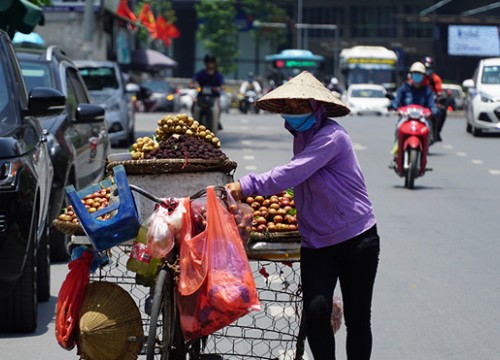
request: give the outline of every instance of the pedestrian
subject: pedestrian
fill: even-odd
[[[236,199],[252,195],[271,195],[293,187],[301,242],[301,280],[305,313],[307,338],[315,360],[335,360],[335,339],[331,324],[332,300],[337,281],[339,281],[344,305],[344,316],[347,334],[347,359],[352,360],[366,360],[370,358],[372,346],[371,319],[372,296],[379,255],[379,239],[375,218],[362,173],[349,136],[344,128],[330,117],[347,115],[350,111],[347,106],[334,96],[322,83],[309,73],[304,71],[283,85],[265,95],[257,102],[257,106],[267,111],[281,114],[285,122],[285,127],[293,136],[293,157],[288,164],[276,167],[263,174],[249,173],[235,182],[226,185]]]

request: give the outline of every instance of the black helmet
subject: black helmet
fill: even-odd
[[[424,64],[426,68],[432,69],[434,66],[434,61],[432,57],[428,56],[427,56],[422,59],[422,63]]]
[[[204,63],[216,63],[216,59],[215,56],[214,56],[210,54],[206,54],[204,57]]]

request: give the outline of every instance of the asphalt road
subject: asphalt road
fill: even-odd
[[[443,142],[432,146],[428,164],[434,170],[417,179],[415,190],[404,189],[404,181],[388,168],[396,118],[392,117],[350,116],[339,119],[352,137],[376,213],[381,240],[381,256],[373,303],[373,360],[492,360],[500,358],[500,343],[497,338],[500,331],[500,266],[499,217],[500,161],[498,157],[500,137],[475,138],[465,132],[465,120],[459,116],[450,115],[443,132]],[[284,163],[291,157],[291,137],[282,127],[282,121],[278,116],[269,114],[247,115],[232,113],[223,115],[224,130],[219,133],[223,150],[239,164],[235,175],[235,179],[251,171],[262,172]],[[0,360],[23,359],[77,359],[76,350],[69,352],[57,346],[54,334],[54,314],[57,294],[67,272],[67,264],[53,264],[52,269],[52,299],[39,307],[39,327],[33,335],[0,334]],[[160,114],[138,114],[136,128],[139,136],[152,134]],[[344,350],[345,330],[344,325],[337,335],[338,345],[338,359],[346,359]]]

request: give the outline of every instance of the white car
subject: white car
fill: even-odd
[[[446,96],[448,89],[451,93],[451,95],[455,101],[455,103],[453,106],[453,110],[462,110],[464,109],[465,97],[465,93],[464,93],[461,85],[455,84],[443,83],[442,86],[443,92]]]
[[[473,75],[473,79],[468,79],[463,82],[463,86],[468,89],[465,106],[466,122],[466,130],[475,136],[479,136],[483,133],[500,133],[500,58],[490,58],[481,60]]]
[[[388,107],[390,104],[390,100],[386,96],[386,90],[382,85],[370,84],[356,84],[349,86],[346,96],[346,101],[351,111],[351,114],[365,114],[372,113],[380,115],[388,115]]]

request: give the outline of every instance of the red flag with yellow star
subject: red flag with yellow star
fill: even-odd
[[[146,28],[150,34],[153,38],[158,38],[157,28],[155,19],[152,11],[148,3],[145,3],[140,13],[139,18],[141,22]]]

